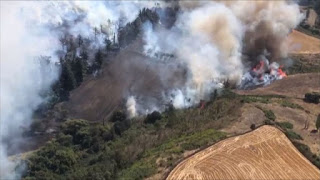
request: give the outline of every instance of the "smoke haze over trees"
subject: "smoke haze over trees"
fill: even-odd
[[[1,2],[1,133],[0,164],[6,164],[0,167],[0,173],[9,178],[14,177],[18,178],[19,174],[8,174],[13,166],[7,159],[7,139],[19,139],[24,128],[29,128],[34,110],[45,104],[49,108],[59,102],[68,100],[71,91],[80,86],[87,77],[99,77],[104,67],[108,65],[111,56],[124,49],[131,43],[141,41],[142,50],[135,52],[146,57],[147,61],[134,61],[133,56],[120,62],[125,64],[114,71],[120,71],[120,77],[115,77],[115,81],[137,77],[126,77],[126,73],[136,75],[130,71],[131,67],[146,67],[149,73],[156,77],[157,82],[148,87],[138,84],[119,86],[124,88],[131,87],[132,91],[126,91],[122,98],[128,99],[127,106],[130,117],[151,112],[155,110],[161,111],[165,110],[164,104],[171,103],[176,108],[186,108],[194,105],[203,99],[209,99],[214,90],[222,87],[225,81],[238,85],[243,75],[259,55],[265,55],[270,61],[278,61],[287,56],[287,50],[283,42],[287,35],[300,21],[302,17],[296,4],[285,1],[253,1],[249,4],[239,1],[217,1],[160,2],[146,1],[137,2],[97,1],[69,1],[55,2],[51,1],[31,2],[7,2]],[[70,154],[66,167],[71,166],[74,159],[72,152],[67,149],[61,153],[62,159]],[[118,121],[117,134],[121,134],[123,129],[127,129],[127,124]],[[156,89],[155,94],[147,93],[149,89]],[[125,66],[130,67],[128,72],[123,71]],[[175,72],[182,75],[174,76]],[[124,80],[118,83],[127,83]]]

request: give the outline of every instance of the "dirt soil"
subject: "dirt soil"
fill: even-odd
[[[254,131],[246,134],[226,139],[204,150],[199,152],[183,161],[173,169],[167,178],[168,180],[187,179],[270,179],[320,179],[320,171],[312,164],[297,150],[286,136],[277,128],[270,126],[262,126]]]
[[[288,45],[288,49],[290,53],[305,54],[315,54],[320,53],[320,39],[310,36],[298,31],[294,30],[293,30],[291,34],[288,36],[287,41]]]
[[[233,123],[222,129],[221,130],[228,133],[228,134],[232,136],[244,133],[245,132],[247,132],[251,130],[250,128],[251,124],[255,124],[257,127],[263,124],[264,124],[265,116],[263,112],[260,109],[256,108],[254,104],[244,104],[241,108],[241,115],[236,122]]]

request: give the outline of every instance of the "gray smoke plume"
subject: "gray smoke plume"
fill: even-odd
[[[18,174],[11,173],[15,164],[7,160],[7,141],[14,141],[20,138],[22,130],[30,125],[33,112],[44,100],[39,93],[49,90],[51,83],[57,79],[58,75],[58,68],[53,64],[45,61],[41,61],[41,55],[51,56],[55,61],[53,53],[58,43],[54,33],[50,33],[45,28],[34,26],[29,23],[30,17],[23,12],[23,8],[27,6],[32,6],[32,4],[27,4],[6,1],[1,3],[1,101],[0,144],[0,175],[1,179],[12,179],[19,178]]]
[[[188,74],[186,84],[182,87],[171,90],[173,95],[168,97],[176,108],[180,108],[192,106],[202,100],[207,100],[213,89],[222,87],[223,82],[228,81],[235,85],[240,86],[244,75],[247,76],[247,72],[259,61],[258,57],[263,56],[272,62],[281,60],[286,57],[288,52],[285,40],[287,36],[300,22],[304,17],[299,11],[298,5],[293,2],[285,1],[179,1],[180,9],[174,26],[169,30],[164,30],[160,28],[152,28],[149,23],[145,27],[145,51],[147,55],[159,54],[161,52],[168,52],[174,54],[177,61],[187,66]],[[280,76],[275,77],[267,75],[265,84],[269,84],[272,80],[279,79]]]
[[[49,1],[15,2],[1,1],[1,123],[0,172],[1,178],[20,178],[11,172],[14,165],[8,161],[5,140],[10,139],[19,139],[23,127],[29,127],[33,111],[46,99],[40,96],[41,92],[47,91],[58,76],[58,68],[53,64],[59,60],[56,52],[65,52],[58,39],[66,35],[76,36],[80,34],[92,40],[91,49],[96,49],[102,46],[105,38],[117,37],[118,28],[135,19],[142,8],[150,8],[156,11],[161,19],[157,26],[147,21],[143,27],[142,40],[144,44],[141,53],[151,58],[147,61],[128,59],[113,63],[114,75],[118,75],[113,82],[121,81],[132,85],[119,86],[119,88],[129,88],[123,98],[127,98],[126,106],[130,117],[141,114],[145,114],[155,110],[163,111],[166,103],[171,103],[178,108],[190,107],[202,100],[208,99],[210,94],[214,89],[223,87],[223,82],[228,81],[238,86],[243,76],[251,67],[250,63],[255,61],[261,55],[265,55],[271,62],[278,61],[287,56],[287,48],[284,40],[289,32],[302,20],[303,16],[299,11],[298,5],[287,1],[237,1],[191,1],[169,2],[139,1],[135,2],[127,1]],[[139,76],[149,81],[137,81],[133,78],[118,73],[122,68],[139,70]],[[40,56],[51,56],[51,63],[44,63],[38,60]],[[162,12],[161,8],[178,6],[180,10]],[[148,75],[154,79],[146,79]],[[130,72],[131,76],[138,74]]]
[[[0,159],[0,179],[19,179],[19,172],[14,172],[15,163],[9,160],[7,149],[9,143],[18,142],[24,129],[28,129],[32,121],[33,112],[37,109],[39,105],[46,101],[46,97],[42,97],[43,92],[49,91],[53,82],[57,80],[59,73],[59,69],[57,65],[59,58],[55,52],[64,51],[60,44],[59,39],[65,35],[70,35],[74,36],[81,35],[93,40],[95,28],[99,33],[97,39],[91,48],[94,49],[101,46],[105,37],[115,36],[117,32],[117,28],[121,25],[134,20],[142,7],[149,7],[156,2],[131,2],[125,3],[113,1],[108,2],[98,1],[94,2],[90,1],[37,1],[19,2],[1,1],[1,96]]]

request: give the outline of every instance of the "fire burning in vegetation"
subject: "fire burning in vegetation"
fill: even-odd
[[[287,76],[287,75],[283,69],[283,66],[276,62],[272,62],[271,65],[267,58],[263,56],[261,56],[259,61],[257,65],[256,65],[243,76],[241,82],[240,89],[250,89],[271,84],[274,80],[279,80]]]
[[[208,100],[212,92],[223,87],[222,83],[226,82],[244,89],[267,85],[278,79],[282,79],[286,74],[275,60],[286,58],[287,50],[284,43],[288,33],[299,24],[303,17],[297,4],[285,0],[271,1],[256,1],[248,2],[240,1],[160,1],[156,3],[152,1],[79,1],[9,2],[1,3],[1,30],[1,59],[1,129],[0,139],[19,139],[21,134],[20,125],[30,125],[34,111],[48,99],[41,94],[53,94],[52,99],[68,99],[71,90],[80,84],[87,72],[99,82],[73,95],[68,101],[74,110],[70,111],[83,117],[89,114],[95,114],[90,116],[94,120],[103,119],[107,114],[105,103],[113,103],[109,95],[127,99],[126,107],[129,118],[156,110],[164,111],[168,101],[176,108],[185,108],[196,105],[202,100]],[[17,175],[8,173],[13,166],[8,162],[7,143],[0,142],[0,165],[0,174],[8,180]],[[52,65],[38,70],[42,64],[32,62],[33,58],[44,54],[52,59]],[[247,71],[247,65],[243,61],[248,54],[251,58],[247,61],[252,64],[254,59],[265,52],[272,55],[267,58],[263,56],[254,68]],[[57,96],[50,92],[52,86],[58,78],[62,81],[57,84]],[[102,65],[109,71],[100,77],[98,71]],[[111,59],[115,49],[119,50],[118,58]],[[97,91],[104,83],[107,88]],[[105,63],[108,57],[112,62]],[[116,106],[118,101],[114,99],[116,103],[109,106]],[[60,64],[57,69],[53,64]],[[83,108],[89,104],[91,108]],[[61,62],[66,62],[63,67]],[[15,77],[14,83],[11,77]]]

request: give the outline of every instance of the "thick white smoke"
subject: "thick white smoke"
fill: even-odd
[[[278,61],[287,56],[287,51],[285,39],[292,29],[296,27],[304,17],[299,11],[298,5],[287,1],[210,1],[179,1],[181,10],[175,24],[170,31],[166,30],[152,28],[149,23],[145,27],[145,51],[155,54],[161,52],[172,52],[178,60],[187,66],[188,72],[188,77],[185,86],[179,89],[171,90],[174,95],[169,97],[175,107],[180,108],[191,106],[197,103],[202,99],[204,100],[209,98],[209,94],[216,88],[221,88],[223,82],[227,81],[239,86],[242,76],[252,67],[244,65],[246,61],[253,62],[261,55],[269,55],[270,60],[274,61]]]
[[[40,56],[43,55],[54,57],[53,53],[58,44],[58,40],[55,36],[55,34],[48,31],[43,27],[31,25],[28,18],[21,8],[33,5],[17,2],[1,2],[1,93],[1,106],[0,147],[0,175],[1,179],[6,179],[19,178],[15,174],[11,173],[13,169],[14,164],[7,159],[7,154],[6,150],[7,146],[6,141],[13,141],[20,138],[22,128],[30,126],[33,111],[45,100],[40,95],[40,93],[49,89],[52,82],[57,79],[58,69],[54,64],[40,61]]]
[[[188,107],[197,103],[202,99],[207,99],[212,91],[216,88],[221,88],[223,82],[227,80],[235,84],[239,83],[247,68],[244,64],[244,60],[250,61],[266,52],[271,55],[268,60],[275,61],[287,54],[284,40],[289,32],[299,23],[302,18],[297,5],[282,1],[219,1],[215,2],[207,1],[190,1],[186,2],[179,2],[180,8],[173,26],[169,30],[160,25],[156,27],[147,22],[143,28],[144,51],[149,56],[155,56],[162,53],[169,55],[170,66],[186,68],[186,80],[183,86],[167,89],[160,96],[166,101],[172,101],[173,105],[178,108]],[[43,1],[19,2],[1,1],[1,122],[0,173],[1,177],[12,178],[9,169],[14,166],[7,161],[5,140],[19,136],[22,126],[28,127],[34,110],[45,100],[39,94],[48,89],[58,76],[58,69],[51,63],[40,63],[36,58],[42,55],[51,57],[52,62],[58,62],[55,52],[63,50],[58,40],[65,35],[77,36],[79,34],[88,38],[94,42],[92,49],[100,47],[105,38],[117,37],[116,35],[118,28],[135,19],[142,7],[150,8],[169,5],[171,3],[148,1]],[[146,107],[137,100],[149,99],[147,97],[128,97],[127,106],[130,118],[141,112],[150,112],[146,110],[140,110],[136,107]],[[164,110],[156,105],[158,98],[149,98],[153,99],[152,103],[147,103],[150,109]],[[165,74],[166,70],[157,70],[164,79],[168,79]]]
[[[22,130],[28,128],[32,120],[33,111],[42,103],[47,100],[39,94],[49,90],[52,83],[58,78],[59,72],[57,64],[59,57],[55,54],[58,50],[62,51],[59,39],[65,35],[81,35],[93,40],[96,38],[95,46],[101,46],[105,37],[112,38],[117,32],[119,26],[134,20],[142,7],[146,7],[153,6],[155,2],[144,2],[140,3],[134,2],[98,1],[94,2],[90,1],[30,1],[26,2],[14,1],[1,1],[1,90],[0,153],[0,179],[19,179],[19,174],[13,172],[15,164],[7,159],[7,147],[9,142],[15,141],[21,137]],[[40,58],[40,56],[50,57],[50,62],[44,60],[48,58]]]
[[[137,115],[136,104],[135,98],[132,96],[130,96],[127,100],[126,105],[127,113],[130,119],[131,118],[132,118],[136,116]]]

